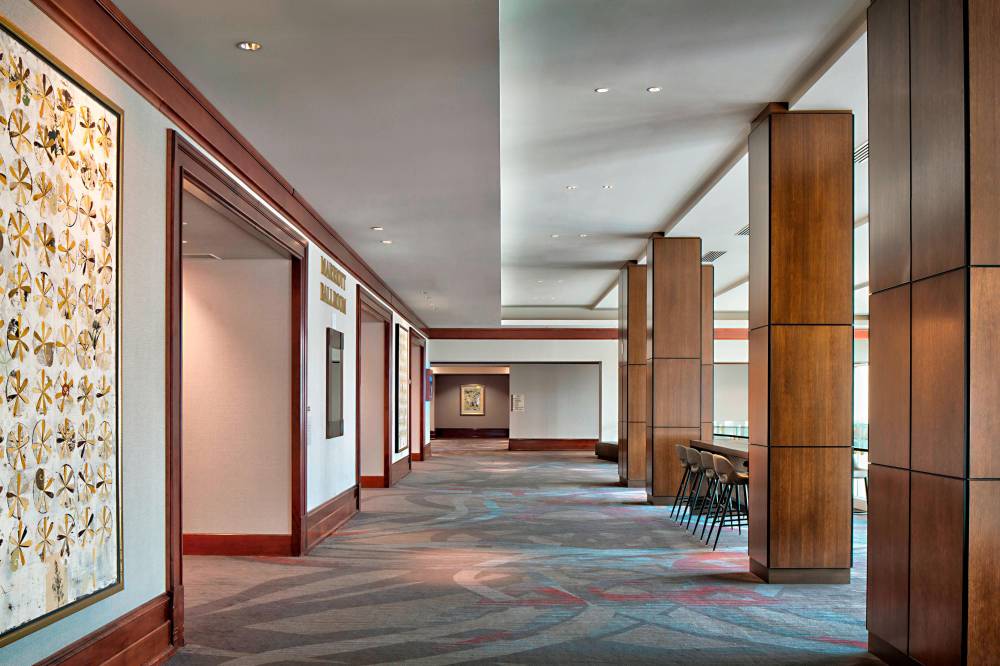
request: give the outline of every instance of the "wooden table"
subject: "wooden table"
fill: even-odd
[[[695,449],[709,452],[727,457],[748,460],[749,456],[749,446],[747,440],[739,439],[716,438],[711,440],[690,440],[690,446]]]

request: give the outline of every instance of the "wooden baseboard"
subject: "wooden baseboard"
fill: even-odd
[[[803,569],[769,568],[749,557],[749,566],[750,572],[765,582],[771,584],[850,584],[851,568],[821,568]]]
[[[353,486],[307,513],[305,520],[306,542],[305,547],[306,553],[343,525],[357,513],[357,506],[359,491],[358,486]]]
[[[183,534],[183,555],[244,556],[293,556],[291,535],[269,534]]]
[[[410,456],[412,461],[419,462],[423,461],[424,459],[423,453],[419,451],[413,451]]]
[[[360,482],[361,488],[383,488],[387,487],[384,476],[363,476],[360,477]]]
[[[597,457],[607,461],[617,463],[618,461],[618,453],[619,449],[617,443],[602,442],[598,442],[595,447],[595,453]]]
[[[409,455],[391,464],[390,469],[390,479],[389,486],[395,485],[400,480],[410,473],[411,469]]]
[[[578,450],[588,450],[593,451],[598,443],[598,439],[524,439],[510,439],[508,449],[511,451],[555,451]]]
[[[37,663],[36,666],[91,666],[95,664],[163,664],[176,652],[170,641],[169,596],[164,593],[149,601]]]
[[[435,437],[439,439],[463,439],[486,438],[494,438],[505,439],[509,437],[509,428],[437,428],[435,431]]]

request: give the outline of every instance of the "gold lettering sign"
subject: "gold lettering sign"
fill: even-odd
[[[321,256],[321,271],[322,275],[332,281],[335,285],[341,289],[346,289],[346,275],[335,267],[332,262]]]
[[[325,284],[321,283],[320,288],[321,291],[320,296],[322,301],[328,304],[342,313],[346,314],[347,306],[346,298],[342,295],[334,291],[332,288]]]

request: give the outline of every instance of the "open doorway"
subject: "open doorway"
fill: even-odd
[[[409,419],[410,456],[412,460],[418,461],[427,460],[431,454],[430,444],[425,437],[425,405],[427,400],[425,374],[426,340],[410,332],[410,351],[409,360],[410,364]]]
[[[304,476],[304,298],[306,243],[189,144],[171,132],[167,237],[167,391],[168,591],[173,598],[175,641],[183,641],[183,564],[185,555],[298,555],[303,552]]]
[[[392,312],[358,285],[357,347],[357,454],[359,482],[362,488],[389,488],[394,481],[392,477],[390,415],[390,355]]]

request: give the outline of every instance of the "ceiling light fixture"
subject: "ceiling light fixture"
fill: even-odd
[[[182,244],[186,244],[189,242],[186,240],[182,240]]]
[[[565,188],[566,190],[571,191],[575,190],[579,187],[576,185],[567,185]]]
[[[385,239],[380,241],[382,245],[390,245],[394,242],[393,241],[389,239]]]
[[[536,280],[536,283],[539,284],[543,284],[544,282],[544,280]]]
[[[609,92],[610,89],[606,87],[599,87],[594,89],[594,92],[597,93],[601,94]]]
[[[662,91],[662,87],[658,86],[652,86],[645,89],[650,93],[658,93]]]
[[[236,44],[237,47],[242,50],[251,52],[256,51],[262,48],[262,44],[258,42],[250,40],[244,40],[246,41],[241,41]]]
[[[579,233],[579,238],[585,238],[589,237],[589,234],[585,233],[581,233],[580,235]]]
[[[384,227],[380,226],[372,226],[371,229],[373,231],[379,232],[384,231]]]
[[[558,234],[551,234],[551,238],[556,239],[557,239],[561,236]]]
[[[613,189],[614,186],[611,184],[606,184],[602,186],[602,189],[606,190],[610,190]]]

